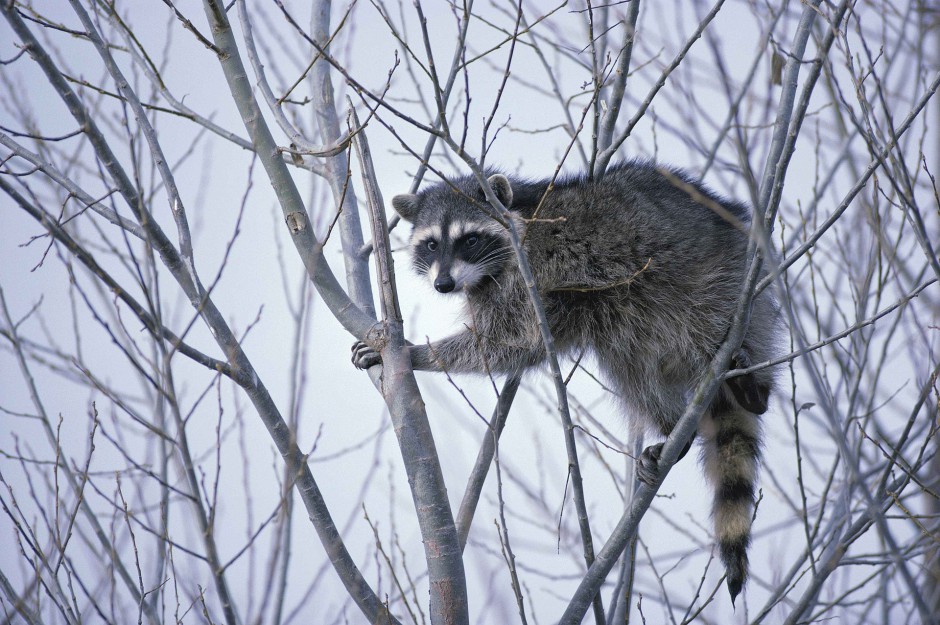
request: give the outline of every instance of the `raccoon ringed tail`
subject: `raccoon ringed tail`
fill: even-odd
[[[750,539],[760,456],[761,431],[758,416],[741,408],[728,397],[723,401],[721,397],[709,415],[703,419],[700,430],[704,439],[704,458],[705,472],[715,491],[712,512],[716,537],[722,561],[726,569],[728,588],[733,604],[748,578],[747,550]],[[722,395],[729,395],[722,389]]]

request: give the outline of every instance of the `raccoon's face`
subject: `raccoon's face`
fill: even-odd
[[[496,223],[488,224],[463,221],[450,221],[439,224],[416,226],[411,239],[413,264],[418,273],[426,276],[438,292],[469,291],[481,285],[488,279],[496,279],[513,253],[504,232],[493,232],[497,228],[502,228]]]
[[[410,242],[413,264],[418,274],[425,275],[437,291],[443,293],[473,290],[498,277],[511,261],[512,250],[506,229],[481,209],[478,203],[485,202],[482,192],[472,179],[453,181],[460,191],[444,183],[431,186],[417,195],[409,194],[395,196],[392,203],[397,212],[414,226]],[[511,201],[511,191],[505,176],[493,175],[489,181],[503,204],[508,206]]]

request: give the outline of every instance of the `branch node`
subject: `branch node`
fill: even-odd
[[[306,230],[307,224],[306,215],[301,211],[293,211],[287,213],[285,221],[292,235],[295,235]]]

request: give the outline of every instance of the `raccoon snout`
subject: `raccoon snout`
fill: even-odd
[[[454,279],[449,275],[439,275],[434,281],[434,286],[437,291],[441,293],[448,293],[454,290],[456,284]]]

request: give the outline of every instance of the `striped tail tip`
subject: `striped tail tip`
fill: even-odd
[[[747,549],[749,541],[746,535],[743,539],[731,541],[720,541],[720,558],[726,569],[726,581],[733,607],[737,597],[743,589],[748,577],[748,566]]]
[[[719,500],[717,507],[716,523],[718,532],[718,545],[721,561],[725,566],[725,572],[732,605],[747,581],[748,572],[747,549],[751,542],[751,516],[753,508],[751,490],[747,489],[749,493],[740,497],[737,501]]]

